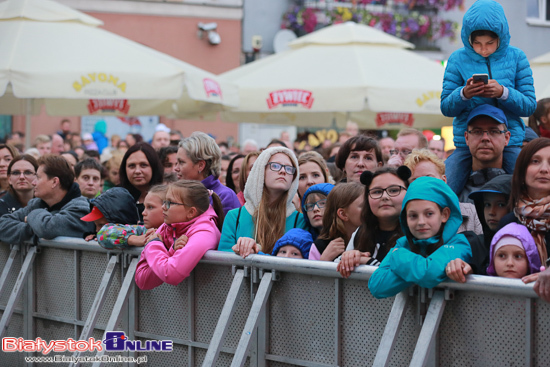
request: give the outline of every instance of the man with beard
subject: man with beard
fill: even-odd
[[[466,184],[459,195],[459,202],[473,202],[467,197],[470,193],[478,190],[482,186],[493,178],[506,172],[502,169],[504,147],[509,143],[511,133],[507,129],[507,120],[504,112],[500,109],[491,105],[486,104],[477,107],[473,110],[468,117],[467,122],[468,126],[465,135],[466,142],[472,155],[472,171]]]

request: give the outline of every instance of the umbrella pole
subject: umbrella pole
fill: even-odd
[[[31,99],[27,99],[26,102],[26,109],[25,130],[25,145],[26,149],[29,149],[31,145],[31,102],[32,104]]]

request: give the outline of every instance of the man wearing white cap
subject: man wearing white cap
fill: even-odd
[[[170,145],[170,133],[163,130],[159,130],[154,133],[151,144],[154,149],[158,151],[161,148],[166,147]]]

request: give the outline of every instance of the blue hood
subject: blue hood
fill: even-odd
[[[311,246],[313,242],[313,239],[310,233],[305,230],[297,228],[293,228],[284,234],[275,244],[271,255],[275,257],[282,246],[291,245],[299,249],[304,259],[308,259]]]
[[[400,217],[401,228],[405,234],[410,235],[410,231],[407,225],[405,208],[408,202],[412,200],[424,200],[431,201],[437,204],[442,208],[449,207],[451,212],[450,217],[445,225],[443,233],[443,242],[446,243],[455,235],[463,220],[460,210],[458,198],[448,185],[442,180],[431,177],[421,177],[412,182],[408,189],[402,204],[402,210]]]
[[[330,192],[334,187],[334,185],[329,183],[320,183],[322,184],[317,184],[310,187],[305,193],[302,199],[301,203],[302,213],[305,221],[309,229],[310,227],[311,229],[311,225],[305,209],[305,206],[308,195],[312,193],[319,193],[324,195],[328,197],[328,196]]]
[[[488,30],[497,34],[499,38],[499,46],[496,52],[489,56],[489,60],[493,58],[497,59],[505,55],[506,49],[509,45],[510,41],[510,36],[508,24],[503,7],[497,2],[493,0],[478,0],[467,10],[463,18],[461,37],[463,43],[470,57],[474,60],[480,62],[485,62],[485,58],[475,52],[470,42],[470,36],[473,31],[482,30]]]

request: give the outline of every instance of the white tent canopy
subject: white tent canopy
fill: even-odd
[[[184,117],[204,112],[221,110],[221,105],[236,106],[238,102],[236,88],[229,83],[223,83],[214,75],[177,59],[99,28],[101,21],[51,0],[8,0],[0,4],[0,107],[0,114],[38,114],[44,103],[49,115],[84,115],[95,114],[118,115],[171,115],[175,112]]]
[[[356,121],[364,128],[400,128],[404,126],[412,126],[418,128],[433,128],[451,124],[451,120],[441,114],[439,105],[444,71],[442,65],[406,49],[414,45],[370,27],[352,22],[330,26],[290,42],[290,50],[252,62],[221,75],[222,79],[235,83],[239,87],[240,103],[238,108],[222,113],[222,118],[232,121],[262,122],[303,126],[328,126],[334,121],[342,127],[348,119]]]

